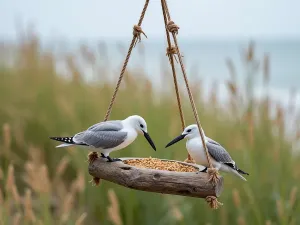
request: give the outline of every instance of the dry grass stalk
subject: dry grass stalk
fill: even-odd
[[[271,225],[272,223],[270,220],[266,220],[266,221],[265,225]]]
[[[246,116],[246,120],[248,124],[248,139],[251,146],[253,146],[254,142],[254,127],[253,112],[251,111],[249,112],[248,112]]]
[[[4,203],[3,193],[1,187],[0,188],[0,205],[3,205]]]
[[[0,167],[0,180],[3,180],[4,178],[4,174],[2,169]]]
[[[10,192],[15,185],[14,174],[14,168],[12,164],[11,163],[8,167],[7,177],[5,190],[8,192]]]
[[[51,185],[48,174],[48,169],[46,165],[45,164],[40,166],[35,165],[31,162],[27,162],[25,165],[25,169],[26,173],[23,178],[24,180],[35,192],[40,193],[49,193],[51,189]]]
[[[289,203],[291,208],[293,208],[294,205],[297,199],[297,197],[298,187],[294,186],[291,191],[290,194],[290,198]]]
[[[13,218],[13,222],[12,225],[18,225],[22,223],[20,223],[22,218],[22,214],[18,212],[18,213],[15,214]]]
[[[171,216],[175,218],[176,221],[182,221],[183,219],[183,215],[177,205],[180,202],[175,200],[177,199],[172,198],[168,198],[168,202],[170,206],[171,210],[170,209]]]
[[[278,215],[280,219],[284,218],[284,208],[281,200],[277,200],[276,202],[277,210]]]
[[[86,62],[92,64],[90,65],[94,65],[96,61],[96,59],[95,54],[91,51],[93,50],[89,49],[87,45],[81,45],[80,47],[80,51],[83,58]]]
[[[31,162],[37,167],[42,165],[44,161],[43,155],[41,150],[40,149],[33,146],[30,146],[29,149],[28,153],[29,153],[30,162]]]
[[[226,59],[226,64],[230,74],[232,80],[235,80],[236,78],[236,72],[233,61],[229,58]]]
[[[19,205],[21,202],[21,197],[20,196],[16,185],[13,185],[11,191],[13,198],[15,202],[15,203]]]
[[[72,193],[76,193],[77,192],[79,193],[84,191],[85,187],[85,179],[84,174],[83,172],[79,170],[77,173],[77,178],[72,182],[71,187],[71,189],[70,187]]]
[[[11,145],[11,139],[12,141],[11,134],[11,129],[9,124],[5,123],[3,126],[3,138],[4,146],[4,150],[9,150]]]
[[[233,189],[232,192],[233,200],[234,204],[237,209],[240,207],[241,201],[240,197],[239,192],[237,189]]]
[[[79,218],[75,221],[75,225],[82,225],[87,216],[87,213],[85,212],[81,214]]]
[[[288,111],[290,115],[294,114],[292,113],[295,112],[295,108],[297,95],[297,90],[295,88],[291,88],[289,94],[289,98]]]
[[[237,224],[240,225],[246,225],[246,222],[244,217],[243,216],[239,216],[237,220]]]
[[[263,78],[264,84],[267,84],[270,78],[270,68],[269,66],[270,62],[269,55],[267,54],[264,55],[263,68]]]
[[[69,220],[70,213],[73,208],[74,200],[74,193],[68,193],[65,197],[63,201],[61,213],[61,222],[63,223],[67,222],[68,218]]]
[[[24,204],[24,213],[25,221],[34,222],[36,221],[36,219],[35,215],[33,211],[32,204],[32,196],[31,191],[30,189],[26,189],[25,193]]]
[[[110,206],[108,208],[108,216],[110,221],[115,225],[120,225],[124,224],[122,222],[121,216],[119,210],[119,203],[117,197],[115,193],[112,189],[109,189],[108,192],[108,197],[110,202]]]
[[[221,225],[227,225],[228,223],[228,212],[226,211],[226,207],[222,207],[220,211],[221,223]]]
[[[64,156],[60,161],[56,169],[56,177],[60,177],[65,171],[70,161],[70,159],[66,156]]]
[[[217,96],[219,88],[218,87],[218,82],[215,81],[212,86],[210,94],[210,99],[209,101],[213,109],[214,109],[214,111],[219,104],[218,103],[218,98]]]
[[[245,54],[247,62],[252,62],[254,59],[254,51],[255,53],[254,48],[254,42],[250,42],[248,47],[245,52]]]
[[[171,113],[169,114],[171,115],[170,120],[170,125],[168,129],[168,133],[170,137],[172,137],[179,134],[177,133],[182,130],[182,128],[180,124],[181,122],[180,123],[179,111],[178,106],[176,101],[176,104],[173,103],[170,108]],[[175,112],[177,113],[174,113]]]
[[[228,81],[227,84],[227,86],[230,92],[233,96],[236,96],[238,91],[237,88],[236,84],[231,81]]]
[[[176,220],[177,221],[182,221],[184,217],[180,210],[177,206],[173,206],[172,209],[172,214]]]

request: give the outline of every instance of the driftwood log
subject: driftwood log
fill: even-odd
[[[143,191],[185,196],[204,198],[211,196],[219,197],[223,189],[223,177],[219,177],[219,181],[215,187],[208,181],[209,177],[207,173],[203,172],[200,172],[204,167],[199,165],[172,160],[164,160],[167,161],[174,161],[183,164],[192,166],[198,169],[199,172],[177,172],[160,170],[142,168],[138,168],[124,163],[122,161],[112,162],[107,162],[107,159],[99,158],[89,165],[89,174],[93,176],[133,189]],[[121,158],[121,160],[137,159],[139,158]]]

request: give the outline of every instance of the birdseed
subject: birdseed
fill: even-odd
[[[199,171],[198,169],[192,166],[182,164],[177,162],[167,161],[163,161],[159,159],[155,158],[145,158],[141,159],[134,159],[124,160],[123,162],[126,164],[140,168],[144,168],[160,170],[172,171],[179,172],[195,172]]]

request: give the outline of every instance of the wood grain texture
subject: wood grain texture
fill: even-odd
[[[139,168],[125,164],[121,161],[115,162],[107,162],[107,159],[99,158],[89,165],[89,174],[96,177],[133,189],[143,191],[185,196],[203,198],[210,196],[214,196],[219,197],[223,189],[223,177],[219,177],[219,183],[215,186],[208,182],[208,174],[203,172],[178,172],[149,169]],[[187,165],[193,166],[199,169],[203,169],[203,167],[195,164],[191,164],[173,160],[167,160],[169,161],[173,161]],[[136,158],[121,158],[121,160],[134,159],[138,159]]]

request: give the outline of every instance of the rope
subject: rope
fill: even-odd
[[[166,32],[167,41],[168,43],[168,47],[166,51],[166,55],[169,57],[169,61],[171,65],[174,83],[174,84],[179,111],[181,122],[182,130],[186,129],[185,128],[185,124],[184,115],[182,107],[181,102],[178,85],[175,67],[174,62],[174,58],[177,61],[175,57],[172,57],[178,52],[176,47],[174,46],[172,46],[170,36],[167,27],[167,17],[166,13],[164,9],[164,5],[163,0],[161,0],[162,2],[162,9],[164,20]],[[188,160],[192,161],[192,159],[189,153],[188,156]]]
[[[131,55],[131,53],[136,44],[141,41],[141,34],[142,34],[147,38],[146,34],[143,31],[141,27],[144,17],[150,0],[146,0],[139,20],[138,25],[134,25],[133,30],[133,37],[125,60],[119,77],[116,87],[110,102],[105,116],[104,121],[108,120],[111,113],[112,109],[114,103],[124,74]],[[88,160],[90,164],[98,158],[98,153],[96,152],[92,152],[88,155],[89,160]],[[97,186],[100,182],[100,178],[94,177],[93,176],[93,181]]]
[[[218,176],[218,171],[214,168],[213,168],[210,157],[205,141],[205,139],[200,122],[197,110],[194,101],[189,85],[188,80],[180,51],[178,44],[176,34],[177,36],[179,28],[171,19],[166,0],[161,0],[165,20],[166,28],[172,34],[174,42],[177,52],[177,54],[182,71],[185,83],[188,93],[190,101],[193,111],[196,122],[198,127],[202,142],[203,147],[204,145],[206,155],[208,162],[210,168],[208,168],[208,173],[210,177],[208,182],[210,182],[214,185],[216,185],[219,179]],[[206,200],[210,207],[214,209],[217,209],[223,203],[218,202],[217,197],[213,196],[208,196],[207,195]],[[166,17],[168,17],[169,22],[167,24],[166,21]]]
[[[214,196],[207,196],[205,199],[206,201],[212,209],[217,209],[220,207],[218,206],[224,205],[216,199],[218,198]]]
[[[171,58],[173,54],[174,58],[178,64],[178,62],[175,56],[176,54],[177,56],[177,50],[175,46],[170,46],[172,47],[168,47],[166,50],[166,54],[169,58],[170,63],[171,63],[170,58],[170,56]]]
[[[205,143],[205,139],[200,122],[197,110],[194,101],[189,85],[188,80],[185,69],[182,59],[176,36],[178,32],[179,27],[172,21],[171,22],[170,14],[168,10],[167,1],[165,0],[161,0],[164,10],[169,18],[169,22],[167,26],[170,30],[172,34],[175,46],[177,49],[177,53],[179,61],[182,71],[185,83],[188,93],[190,101],[193,111],[196,122],[198,127],[202,142],[203,147],[204,145],[206,155],[208,162],[210,168],[208,170],[211,177],[210,179],[211,183],[212,181],[215,185],[218,180],[218,171],[214,168],[213,167],[211,161],[206,144]]]
[[[134,25],[133,30],[133,36],[137,38],[135,38],[134,48],[135,46],[138,42],[141,42],[141,34],[143,34],[147,39],[147,36],[143,31],[141,27],[137,25]]]
[[[133,38],[130,45],[128,52],[121,71],[117,84],[108,108],[107,112],[105,116],[104,121],[107,121],[110,115],[115,99],[121,83],[122,79],[128,63],[129,59],[131,55],[132,50],[136,44],[136,43],[141,41],[141,33],[142,33],[147,37],[145,33],[142,31],[141,26],[147,9],[149,2],[149,0],[146,0],[145,4],[143,9],[139,20],[138,25],[134,25],[133,30]]]

